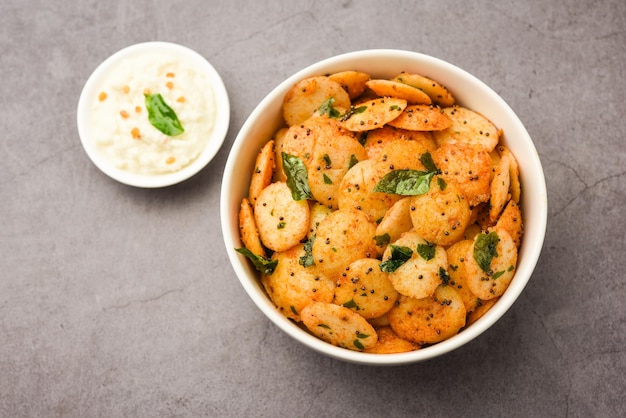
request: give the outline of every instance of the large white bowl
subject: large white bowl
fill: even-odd
[[[365,50],[345,54],[326,59],[301,70],[280,84],[264,98],[247,119],[235,140],[226,163],[221,192],[221,221],[226,249],[234,270],[245,290],[261,311],[277,326],[297,341],[314,350],[340,360],[366,365],[396,365],[412,363],[434,358],[462,346],[480,335],[496,322],[513,304],[526,286],[536,265],[542,248],[547,222],[547,198],[545,180],[539,157],[530,136],[520,120],[503,99],[479,79],[452,64],[420,53],[398,50]],[[247,196],[250,177],[258,150],[283,123],[281,107],[285,93],[298,81],[307,77],[338,72],[344,70],[359,70],[379,78],[391,78],[402,71],[413,72],[428,76],[447,86],[459,103],[483,114],[504,131],[503,142],[514,154],[518,160],[523,191],[521,205],[525,230],[519,254],[517,271],[509,287],[496,304],[484,316],[452,338],[416,351],[397,354],[375,354],[363,353],[333,346],[311,335],[279,312],[267,296],[260,282],[258,273],[245,257],[234,250],[241,245],[238,224],[238,212],[241,199]]]
[[[128,185],[145,188],[155,188],[173,185],[181,182],[195,175],[207,165],[214,157],[222,146],[229,127],[230,119],[230,107],[228,93],[218,72],[205,58],[195,51],[184,46],[168,42],[153,41],[135,44],[121,49],[106,59],[95,69],[86,82],[79,98],[77,110],[77,126],[81,142],[88,156],[101,171],[113,179]],[[123,61],[143,53],[161,53],[178,59],[194,66],[205,75],[213,90],[216,109],[214,125],[206,144],[199,156],[188,165],[177,171],[160,174],[140,174],[121,169],[112,164],[97,147],[93,139],[92,128],[89,121],[90,103],[98,94],[102,84],[111,71]]]

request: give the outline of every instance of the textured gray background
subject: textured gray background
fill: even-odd
[[[310,416],[477,416],[624,417],[626,382],[626,225],[626,163],[626,4],[623,0],[429,1],[240,1],[216,2],[171,0],[95,1],[3,0],[0,4],[0,220],[0,417]],[[544,249],[533,278],[516,305],[494,327],[462,349],[430,362],[390,369],[358,366],[329,359],[298,345],[272,325],[248,299],[228,263],[220,232],[219,195],[223,166],[237,132],[256,104],[283,79],[315,61],[340,53],[367,48],[401,48],[426,53],[450,61],[481,78],[503,96],[527,126],[543,161],[549,196],[549,222]],[[75,120],[77,99],[87,77],[102,60],[127,45],[148,40],[172,41],[191,47],[209,59],[223,77],[231,98],[232,122],[224,147],[210,166],[188,182],[163,190],[142,190],[118,184],[96,170],[80,146]]]

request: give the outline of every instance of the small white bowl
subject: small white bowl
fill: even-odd
[[[230,107],[228,94],[220,75],[206,59],[196,52],[186,47],[177,44],[166,42],[146,42],[129,46],[115,53],[100,64],[88,79],[82,91],[78,102],[77,115],[77,126],[81,142],[88,156],[101,171],[113,179],[128,185],[145,188],[155,188],[168,186],[179,183],[193,176],[205,167],[214,157],[222,146],[229,127],[230,119]],[[197,67],[207,78],[212,89],[216,104],[214,125],[205,147],[196,159],[178,171],[161,174],[139,174],[118,168],[106,158],[104,154],[98,149],[92,136],[89,120],[90,105],[98,94],[102,85],[112,70],[123,61],[145,53],[162,53],[179,59]]]
[[[288,78],[267,95],[255,109],[244,124],[235,140],[226,163],[221,192],[221,219],[225,246],[234,271],[247,293],[262,312],[277,326],[296,340],[314,350],[334,358],[354,363],[370,365],[398,365],[424,361],[454,350],[471,341],[489,328],[511,307],[527,284],[536,265],[542,248],[547,222],[547,193],[542,167],[535,147],[527,131],[517,116],[499,95],[475,77],[450,63],[419,53],[397,50],[366,50],[336,56],[311,65]],[[241,199],[247,195],[250,177],[258,150],[283,123],[281,109],[284,95],[296,82],[310,76],[328,74],[346,70],[358,70],[369,73],[372,77],[391,78],[402,71],[419,73],[431,77],[449,88],[458,103],[483,114],[504,131],[503,143],[512,151],[518,161],[523,189],[521,206],[525,228],[523,240],[519,253],[517,271],[509,287],[496,304],[480,319],[448,340],[411,352],[396,354],[369,354],[336,347],[315,337],[282,315],[267,296],[260,282],[258,273],[245,258],[234,249],[241,247],[238,223],[238,212]]]

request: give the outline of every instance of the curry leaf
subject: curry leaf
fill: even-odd
[[[474,244],[473,255],[474,259],[483,271],[489,273],[491,262],[493,258],[498,256],[496,248],[499,241],[499,237],[495,231],[487,234],[486,233],[482,233],[477,236]]]
[[[503,270],[499,271],[493,274],[492,279],[492,280],[496,280],[497,279],[505,273],[505,272],[506,271]]]
[[[356,303],[353,299],[352,299],[341,305],[344,307],[354,309],[358,311],[360,309]]]
[[[396,170],[390,172],[383,176],[373,189],[374,192],[380,192],[407,196],[420,195],[427,193],[430,188],[430,184],[435,172],[428,172],[416,170]]]
[[[427,153],[423,153],[420,157],[420,161],[429,173],[430,172],[435,172],[439,171],[435,164],[430,153],[426,152]]]
[[[235,250],[240,253],[244,255],[251,260],[256,269],[265,274],[271,275],[274,271],[278,263],[278,260],[271,260],[256,254],[252,252],[246,248],[236,248]]]
[[[292,197],[295,201],[297,201],[311,198],[312,196],[308,182],[308,176],[306,167],[303,162],[299,157],[282,152],[281,154],[283,162],[283,167],[287,177],[287,185],[291,191]]]
[[[380,264],[381,271],[389,273],[393,272],[396,270],[410,259],[414,251],[408,247],[391,244],[390,246],[391,250],[391,256]]]
[[[157,129],[166,135],[171,136],[175,136],[183,133],[184,129],[173,109],[166,104],[161,94],[145,94],[145,103],[148,114],[148,118],[151,124]]]
[[[441,177],[437,177],[437,181],[441,191],[444,191],[446,189],[447,185],[447,184],[443,178]]]
[[[357,158],[353,153],[350,157],[348,169],[352,168],[355,165],[359,162]]]
[[[433,245],[426,243],[428,244],[418,244],[417,249],[418,254],[425,260],[428,261],[434,258],[435,257],[436,249],[435,245]]]
[[[376,244],[376,246],[381,247],[388,244],[389,243],[391,238],[389,234],[387,233],[383,233],[385,234],[373,236]]]

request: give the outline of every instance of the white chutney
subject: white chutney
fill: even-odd
[[[205,148],[214,128],[216,115],[216,101],[211,82],[205,73],[190,59],[173,51],[163,52],[147,51],[128,57],[116,64],[104,78],[104,82],[94,90],[89,112],[90,135],[99,151],[118,169],[137,174],[161,174],[179,171],[193,162]],[[185,131],[175,136],[165,135],[150,123],[144,94],[160,94],[166,103],[176,114]]]

